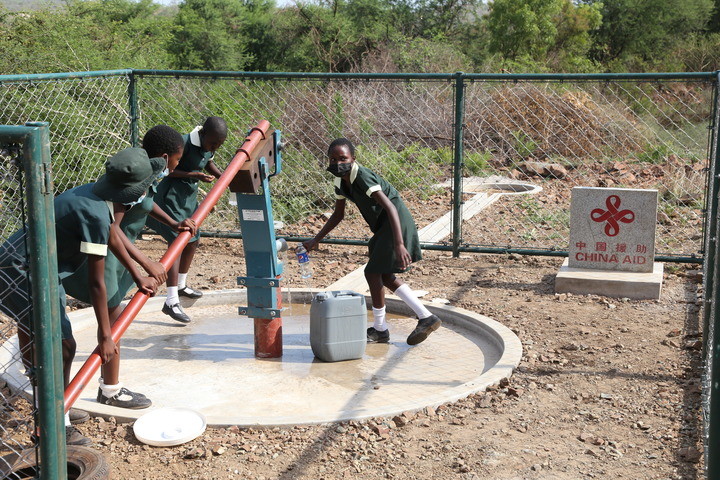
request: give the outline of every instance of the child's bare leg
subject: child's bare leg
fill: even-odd
[[[194,299],[202,297],[202,292],[191,288],[186,285],[187,275],[199,244],[199,240],[190,243],[185,247],[180,258],[177,286],[179,295]]]
[[[120,354],[119,352],[120,342],[117,342],[118,352],[110,361],[101,366],[101,374],[103,382],[107,385],[115,385],[119,383],[119,376]],[[111,327],[113,327],[119,316],[122,309],[118,306],[114,307],[108,307],[109,318]]]
[[[389,334],[385,320],[385,304],[384,283],[382,274],[365,272],[365,276],[368,284],[372,300],[373,326],[368,329],[367,334],[367,340],[371,343],[387,343],[389,340]]]
[[[393,274],[382,274],[383,285],[387,288],[393,293],[401,286],[405,284]]]
[[[70,375],[72,363],[76,352],[77,345],[75,339],[71,338],[72,339],[63,339],[61,343],[62,347],[63,370],[63,374],[64,386],[69,385],[70,381]]]
[[[372,302],[372,306],[375,308],[384,308],[385,304],[385,297],[383,287],[384,287],[382,274],[365,272],[365,277],[368,284],[371,296]]]
[[[147,408],[153,403],[143,395],[132,392],[122,386],[119,380],[120,354],[120,343],[118,342],[118,351],[111,361],[101,366],[101,373],[100,386],[97,400],[103,404],[125,408],[136,409]],[[113,327],[123,309],[119,306],[114,307],[108,307],[111,325]]]
[[[187,274],[189,270],[195,254],[199,244],[199,240],[190,243],[185,247],[180,258],[179,273]]]
[[[168,271],[168,275],[166,283],[167,287],[178,286],[178,275],[180,268],[180,259],[177,259],[173,264]]]
[[[186,246],[180,259],[177,259],[173,264],[169,270],[166,284],[167,286],[167,294],[165,304],[162,309],[162,312],[174,319],[183,323],[188,323],[191,321],[190,317],[186,314],[180,305],[179,294],[179,273],[181,269],[182,257],[187,247]]]
[[[33,365],[32,357],[33,355],[33,346],[30,339],[30,335],[28,329],[22,324],[18,322],[18,337],[19,351],[21,352],[23,365],[28,376]]]

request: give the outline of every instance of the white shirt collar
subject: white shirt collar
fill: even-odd
[[[202,126],[196,126],[195,129],[190,132],[190,140],[191,144],[198,147],[202,147],[199,131],[202,129]]]
[[[355,161],[352,166],[350,174],[350,183],[352,184],[355,180],[357,176],[359,168],[359,164]],[[341,177],[335,177],[334,180],[334,186],[340,189],[341,185],[342,179]]]

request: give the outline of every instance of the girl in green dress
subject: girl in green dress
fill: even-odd
[[[399,297],[415,312],[419,320],[417,326],[407,339],[408,344],[415,345],[425,340],[429,334],[438,329],[442,322],[436,315],[430,313],[414,294],[407,284],[398,279],[394,274],[404,272],[411,264],[422,258],[416,225],[410,213],[394,187],[374,172],[355,162],[355,146],[346,138],[338,138],[331,143],[328,150],[329,164],[327,170],[336,177],[334,182],[336,198],[334,211],[326,223],[314,238],[303,242],[303,246],[309,251],[316,248],[319,242],[343,220],[347,200],[354,202],[373,233],[369,243],[369,260],[365,268],[365,275],[371,295],[374,323],[367,331],[367,341],[373,343],[388,343],[390,337],[385,318],[385,305],[384,286]]]
[[[140,265],[153,280],[153,294],[157,285],[165,281],[167,277],[164,267],[158,262],[153,261],[137,248],[134,244],[149,215],[150,215],[177,231],[189,231],[194,234],[196,230],[195,222],[189,219],[179,222],[171,218],[154,203],[153,198],[160,180],[176,167],[182,154],[183,143],[182,136],[176,131],[167,125],[159,125],[148,130],[143,139],[143,149],[127,149],[154,161],[160,160],[166,167],[156,177],[143,196],[132,202],[114,204],[114,219],[110,231],[111,237],[122,243],[127,254],[120,258],[109,252],[106,258],[104,272],[107,295],[107,302],[111,325],[113,325],[122,311],[121,302],[132,288],[145,278],[137,268],[136,263]],[[148,408],[152,403],[145,395],[128,390],[119,382],[119,367],[120,357],[119,352],[112,360],[103,364],[97,397],[97,401],[107,405],[131,409]],[[88,270],[85,266],[66,279],[62,281],[68,294],[83,301],[88,301],[87,294]]]
[[[177,219],[190,217],[198,207],[198,185],[200,181],[211,182],[220,177],[222,172],[213,162],[214,153],[224,142],[227,136],[227,125],[221,117],[208,117],[202,127],[198,126],[190,133],[183,136],[184,146],[182,157],[176,169],[160,183],[155,198],[157,205],[172,218]],[[198,298],[202,296],[201,292],[186,285],[187,275],[199,243],[199,230],[184,249],[180,257],[168,272],[167,287],[167,299],[162,311],[177,321],[188,323],[190,319],[180,306],[179,297]],[[147,226],[159,234],[171,245],[179,233],[153,218],[147,218]]]

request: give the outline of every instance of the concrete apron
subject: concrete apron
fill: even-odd
[[[293,304],[283,312],[283,357],[276,359],[258,359],[254,357],[253,320],[237,314],[237,306],[245,304],[245,289],[205,292],[201,299],[187,305],[186,311],[193,320],[189,325],[182,324],[161,313],[164,297],[150,299],[122,339],[121,381],[127,388],[147,395],[153,402],[153,407],[188,407],[202,412],[210,425],[264,426],[314,424],[392,415],[454,401],[484,389],[511,375],[521,358],[521,342],[509,329],[487,317],[459,308],[426,304],[428,309],[443,319],[443,326],[414,348],[406,344],[406,338],[416,324],[411,311],[397,298],[387,297],[391,338],[389,344],[368,344],[362,359],[326,363],[315,358],[310,347],[309,332],[309,304],[315,291],[292,289],[284,294],[284,305]],[[96,324],[93,311],[90,307],[70,314],[78,347],[73,373],[77,372],[96,344]],[[120,421],[132,421],[150,410],[131,410],[101,405],[95,401],[99,385],[91,381],[74,406],[100,416],[113,416]],[[9,365],[2,377],[11,385],[21,385],[22,376],[20,361],[12,362],[2,358],[9,350],[0,348],[0,365]]]

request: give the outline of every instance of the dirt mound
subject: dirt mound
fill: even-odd
[[[469,148],[493,152],[496,160],[503,164],[528,157],[541,158],[556,157],[587,158],[610,152],[614,155],[621,156],[640,150],[644,144],[641,126],[624,104],[612,102],[607,96],[596,91],[593,95],[587,91],[566,89],[562,87],[530,84],[521,84],[513,86],[498,88],[489,95],[478,92],[468,99],[468,107],[466,139]]]

